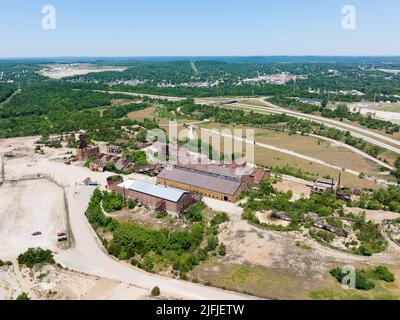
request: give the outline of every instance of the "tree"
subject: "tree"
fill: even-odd
[[[112,172],[110,171],[115,171],[116,169],[114,162],[108,162],[105,167],[106,167],[106,170]]]

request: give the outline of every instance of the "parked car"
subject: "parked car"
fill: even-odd
[[[40,231],[36,231],[32,233],[32,236],[38,236],[42,234]]]
[[[63,242],[68,240],[67,236],[61,236],[63,237],[58,237],[58,242]]]
[[[59,232],[57,236],[60,237],[65,237],[67,235],[66,232],[60,232],[60,234]]]

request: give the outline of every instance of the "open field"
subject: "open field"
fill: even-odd
[[[379,172],[376,165],[365,159],[362,156],[342,147],[323,140],[308,136],[294,135],[290,135],[286,133],[277,132],[270,130],[260,129],[254,128],[255,132],[255,141],[294,151],[308,156],[322,160],[340,167],[347,168],[370,174],[379,174]],[[213,123],[208,124],[201,124],[202,127],[219,129],[228,128],[228,126],[224,126]],[[244,130],[247,128],[239,126],[235,128]]]
[[[141,110],[132,112],[128,114],[128,118],[134,120],[141,121],[145,119],[150,119],[154,118],[154,113],[156,109],[155,107],[152,107]]]

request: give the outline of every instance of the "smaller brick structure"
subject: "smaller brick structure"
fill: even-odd
[[[132,199],[142,204],[150,209],[173,214],[180,214],[192,204],[198,201],[190,193],[182,190],[148,182],[135,180],[130,180],[119,184],[113,183],[108,183],[108,188],[123,195],[125,199]]]

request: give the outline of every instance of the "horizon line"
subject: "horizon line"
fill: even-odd
[[[289,55],[282,54],[278,55],[114,55],[76,55],[44,56],[23,56],[19,57],[13,56],[0,56],[0,60],[4,60],[7,59],[11,60],[24,59],[41,59],[64,58],[194,58],[192,57],[207,58],[212,57],[219,58],[236,58],[240,57],[249,58],[258,58],[281,57],[286,57],[290,58],[295,57],[303,57],[340,58],[400,58],[400,54],[396,55],[371,55],[367,54],[363,55],[340,55],[318,54],[297,54]]]

